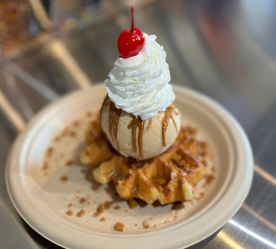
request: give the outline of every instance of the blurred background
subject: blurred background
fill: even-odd
[[[165,47],[168,62],[170,66],[173,83],[188,87],[212,97],[232,113],[242,125],[250,139],[253,148],[256,166],[253,184],[250,194],[241,209],[224,227],[220,232],[192,248],[233,248],[237,249],[250,248],[276,248],[276,77],[276,1],[272,0],[138,0],[134,2],[136,12],[135,17],[136,25],[145,32],[157,35],[159,43]],[[37,234],[20,219],[11,204],[6,191],[4,177],[5,162],[12,143],[19,132],[23,130],[29,120],[43,107],[68,92],[102,82],[106,77],[118,55],[116,45],[119,32],[130,25],[129,0],[0,0],[0,191],[0,248],[59,248]]]

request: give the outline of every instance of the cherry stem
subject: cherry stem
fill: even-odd
[[[134,28],[134,9],[132,5],[131,8],[131,23],[132,21],[131,26],[131,32],[133,32]]]

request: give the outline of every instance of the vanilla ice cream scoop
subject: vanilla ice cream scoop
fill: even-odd
[[[174,142],[180,130],[181,125],[180,114],[178,110],[174,105],[170,105],[164,112],[160,112],[152,118],[144,121],[140,118],[135,116],[115,107],[114,103],[107,97],[104,102],[101,112],[101,120],[102,128],[112,146],[122,155],[128,157],[132,157],[138,160],[148,159],[156,156],[167,150]]]
[[[181,122],[180,111],[172,104],[175,98],[172,86],[169,84],[171,79],[170,74],[169,67],[166,61],[166,54],[163,48],[156,41],[156,36],[152,35],[148,35],[144,33],[143,36],[145,43],[140,52],[136,55],[126,58],[119,57],[114,64],[114,67],[105,82],[107,95],[101,111],[101,125],[109,141],[116,150],[123,155],[135,158],[139,160],[147,159],[159,155],[168,149],[174,142],[180,130]]]

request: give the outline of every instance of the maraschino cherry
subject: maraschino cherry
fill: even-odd
[[[134,26],[134,15],[133,6],[131,6],[131,14],[132,22],[131,29],[129,30],[125,30],[120,33],[117,43],[118,48],[120,57],[124,58],[128,58],[136,55],[141,51],[144,46],[145,42],[144,36],[140,29]]]

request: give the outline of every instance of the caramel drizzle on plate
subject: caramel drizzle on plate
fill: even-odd
[[[114,103],[111,101],[110,100],[109,109],[109,132],[111,136],[112,139],[118,144],[117,136],[118,130],[118,126],[120,118],[122,111],[121,109],[116,108]]]
[[[169,105],[171,106],[168,106],[164,113],[164,115],[162,121],[162,142],[163,146],[166,146],[166,132],[170,119],[172,119],[175,129],[177,130],[177,126],[175,120],[173,116],[174,105]]]
[[[144,121],[140,119],[142,118],[133,116],[132,121],[129,123],[128,128],[129,130],[131,127],[132,131],[132,141],[133,151],[136,152],[137,150],[137,129],[138,127],[138,149],[140,157],[143,158],[143,135],[144,131],[145,121]]]

